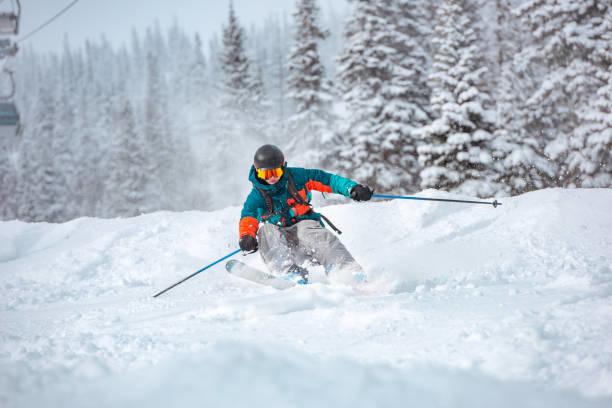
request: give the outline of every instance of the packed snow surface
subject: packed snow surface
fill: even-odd
[[[0,222],[0,407],[169,407],[173,406],[358,407],[476,407],[612,407],[612,189],[538,191],[505,200],[502,207],[402,200],[329,206],[320,209],[344,232],[340,238],[368,272],[368,282],[361,284],[319,283],[280,291],[233,277],[219,264],[155,299],[152,295],[236,249],[239,207],[212,212],[156,213],[129,219],[79,219],[63,224]],[[263,266],[257,254],[237,258],[258,267]],[[426,190],[421,196],[453,198],[457,196]]]

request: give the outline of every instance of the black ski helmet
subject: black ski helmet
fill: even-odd
[[[260,169],[271,169],[280,167],[284,167],[285,161],[284,156],[281,150],[276,146],[270,144],[266,144],[258,148],[254,156],[254,164],[255,168]]]

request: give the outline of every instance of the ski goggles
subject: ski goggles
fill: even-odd
[[[273,177],[279,178],[283,175],[283,171],[282,167],[277,167],[279,168],[267,169],[256,169],[257,174],[258,178],[265,180],[269,179]]]

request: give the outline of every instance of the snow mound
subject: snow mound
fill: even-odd
[[[605,400],[586,401],[573,393],[550,393],[527,383],[496,381],[477,372],[415,367],[409,370],[395,368],[379,364],[363,365],[347,359],[319,358],[281,348],[260,348],[241,343],[228,343],[222,346],[214,346],[207,352],[188,356],[182,355],[160,364],[154,369],[143,369],[98,381],[87,380],[77,389],[58,388],[36,395],[20,398],[19,402],[27,406],[64,407],[131,407],[166,408],[170,406],[240,407],[261,406],[255,401],[265,401],[265,406],[284,407],[403,407],[409,406],[430,407],[464,407],[489,406],[515,408],[535,405],[545,407],[605,407]],[[87,370],[99,370],[90,366]]]
[[[217,265],[154,300],[152,295],[237,248],[236,227],[240,209],[235,207],[213,212],[156,213],[128,219],[79,219],[63,224],[0,222],[0,406],[79,406],[178,405],[235,406],[255,402],[268,406],[397,406],[416,401],[419,406],[508,406],[612,406],[612,234],[612,189],[575,190],[552,189],[505,199],[501,207],[415,201],[367,202],[320,208],[343,232],[341,239],[368,273],[368,283],[352,286],[315,284],[282,291],[237,279]],[[421,196],[445,198],[470,198],[426,190]],[[239,258],[257,267],[264,267],[257,254]]]

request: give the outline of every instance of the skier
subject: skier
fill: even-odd
[[[295,276],[299,279],[298,283],[308,283],[308,262],[323,265],[327,274],[334,271],[342,271],[358,277],[365,277],[364,271],[337,237],[324,227],[323,220],[337,231],[333,224],[319,213],[314,212],[310,203],[312,191],[341,194],[357,201],[368,201],[374,192],[368,187],[348,179],[316,169],[307,169],[287,166],[283,153],[278,147],[268,144],[257,149],[254,158],[254,164],[250,170],[249,178],[253,187],[244,204],[239,225],[239,245],[242,251],[249,253],[255,252],[260,248],[262,258],[269,270],[275,274]]]

